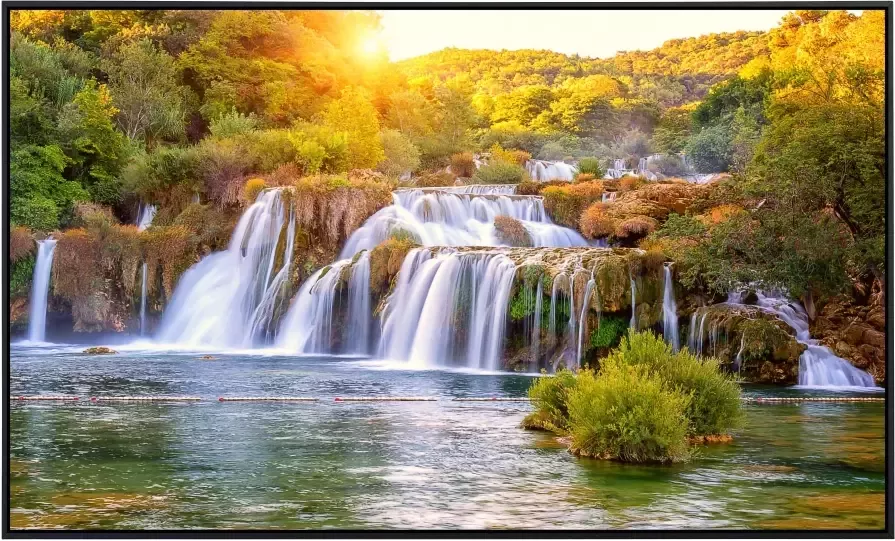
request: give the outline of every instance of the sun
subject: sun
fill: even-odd
[[[358,48],[361,56],[371,59],[378,57],[385,53],[385,47],[383,41],[379,35],[371,35],[360,40]]]

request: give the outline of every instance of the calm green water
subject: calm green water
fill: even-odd
[[[461,403],[448,401],[405,403],[334,403],[334,396],[525,396],[530,376],[385,369],[376,363],[348,359],[216,354],[216,361],[200,360],[197,353],[130,352],[103,358],[77,354],[83,348],[12,346],[11,394],[138,395],[194,395],[209,400],[186,404],[82,404],[11,403],[11,527],[16,528],[807,528],[882,528],[884,524],[884,409],[882,404],[864,403],[747,406],[747,420],[732,444],[706,447],[694,462],[672,467],[646,467],[576,459],[550,436],[517,428],[530,406],[524,403]],[[294,395],[323,397],[320,403],[218,403],[220,396]],[[749,394],[781,393],[777,390],[746,389]]]

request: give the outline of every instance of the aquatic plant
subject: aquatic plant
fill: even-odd
[[[631,365],[612,359],[602,360],[599,375],[586,369],[578,372],[574,386],[568,392],[567,403],[572,451],[581,456],[640,463],[649,462],[665,463],[682,462],[690,458],[687,436],[688,419],[686,413],[691,399],[686,395],[667,386],[659,379],[651,376],[648,366]]]
[[[649,375],[662,381],[671,389],[675,389],[690,397],[686,410],[689,421],[688,435],[699,436],[723,434],[738,424],[741,415],[739,387],[732,376],[721,371],[719,360],[710,357],[699,358],[685,350],[675,354],[668,343],[650,331],[632,333],[622,339],[620,346],[601,362],[644,367]]]
[[[562,434],[568,430],[569,426],[568,397],[569,392],[576,384],[576,374],[568,370],[559,370],[553,377],[542,377],[535,380],[529,389],[528,394],[536,410],[523,419],[523,427],[531,429],[538,429],[550,431]]]

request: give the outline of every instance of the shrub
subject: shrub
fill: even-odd
[[[520,221],[508,216],[500,215],[495,217],[494,221],[495,233],[499,241],[510,246],[519,247],[523,247],[532,246],[532,240],[528,232]]]
[[[642,186],[645,182],[642,177],[636,176],[627,175],[618,180],[618,191],[623,192],[632,191],[637,189]]]
[[[577,227],[582,213],[587,207],[593,203],[601,200],[603,191],[603,183],[598,181],[584,183],[572,184],[567,183],[563,186],[550,186],[542,191],[545,207],[555,221],[562,225],[573,228]]]
[[[450,158],[450,168],[452,173],[459,177],[472,178],[475,174],[477,170],[474,159],[473,154],[468,152],[467,152],[453,154]]]
[[[732,376],[721,372],[719,362],[713,358],[699,359],[685,350],[675,354],[664,340],[650,331],[629,334],[622,340],[621,346],[602,362],[643,366],[655,377],[665,381],[668,386],[690,396],[691,400],[687,406],[687,416],[690,422],[689,433],[695,436],[715,435],[724,433],[738,424],[741,415],[740,390]]]
[[[667,237],[676,239],[693,236],[700,236],[706,232],[708,228],[701,222],[692,216],[673,213],[672,212],[662,226],[654,234],[655,237]]]
[[[10,232],[9,256],[11,263],[15,263],[24,258],[31,255],[35,252],[36,244],[32,236],[32,232],[27,227],[14,227]]]
[[[502,161],[493,161],[478,170],[473,177],[473,182],[481,184],[517,184],[523,181],[526,176],[526,172],[524,168],[519,165]]]
[[[577,173],[573,182],[578,183],[590,182],[596,180],[597,180],[595,176],[589,173]]]
[[[575,374],[568,370],[560,370],[552,377],[542,377],[535,380],[529,389],[528,394],[536,410],[525,418],[522,425],[528,428],[536,428],[564,434],[569,429],[568,392],[575,387],[576,381]]]
[[[212,119],[209,125],[209,130],[212,136],[218,138],[223,138],[249,134],[257,128],[258,124],[258,118],[252,113],[245,115],[233,108],[230,112],[220,114],[215,118]]]
[[[381,295],[388,291],[392,278],[396,276],[407,254],[416,244],[411,236],[400,235],[393,235],[372,249],[370,256],[370,274],[371,292]]]
[[[268,187],[264,179],[255,177],[256,178],[251,178],[246,181],[243,187],[242,194],[242,199],[245,204],[250,205],[255,202],[262,191]]]
[[[609,359],[602,361],[598,378],[590,371],[580,371],[574,386],[568,393],[568,412],[573,451],[580,455],[629,462],[651,462],[666,463],[687,461],[690,455],[687,439],[688,420],[685,412],[691,401],[687,396],[665,386],[660,379],[651,376],[647,367],[615,362]]]
[[[653,218],[646,216],[634,216],[623,221],[616,227],[615,236],[621,239],[627,239],[633,237],[643,237],[651,233],[656,229],[658,222]]]
[[[27,256],[12,263],[9,276],[9,293],[11,298],[28,294],[33,278],[34,267],[36,262],[34,256]]]
[[[430,187],[438,187],[451,186],[455,185],[456,177],[452,172],[440,171],[423,175],[416,178],[416,186],[421,188]]]
[[[617,346],[622,337],[626,332],[629,326],[629,322],[622,318],[614,316],[605,316],[600,319],[598,328],[591,332],[590,343],[591,348],[607,348]]]
[[[605,173],[603,170],[599,160],[594,157],[585,157],[580,160],[578,168],[579,173],[590,174],[597,178],[601,178]]]
[[[184,227],[194,234],[200,244],[212,251],[225,248],[235,226],[236,218],[235,214],[229,214],[211,205],[196,203],[192,203],[174,218],[172,225]]]
[[[390,177],[396,178],[402,175],[411,173],[420,166],[420,152],[407,137],[397,130],[385,129],[380,134],[380,141],[382,145],[385,157],[377,166],[377,170]]]
[[[319,238],[335,243],[351,234],[371,215],[392,202],[391,185],[371,175],[363,176],[358,170],[350,172],[348,177],[336,175],[323,175],[302,178],[295,182],[294,196],[297,224],[309,231],[318,233]]]
[[[591,205],[583,212],[579,221],[579,227],[580,231],[586,238],[590,239],[603,238],[612,235],[616,229],[616,223],[614,219],[605,215],[605,203],[598,202]]]
[[[517,185],[516,195],[540,195],[543,190],[552,186],[559,186],[561,187],[570,185],[571,183],[564,180],[552,180],[543,182],[533,181],[527,178]]]

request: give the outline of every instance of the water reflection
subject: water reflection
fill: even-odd
[[[882,528],[884,479],[883,406],[873,403],[748,405],[745,425],[730,445],[704,447],[696,461],[671,467],[648,467],[575,459],[551,436],[517,428],[530,405],[510,402],[334,403],[332,396],[523,396],[532,378],[526,376],[370,369],[351,359],[221,355],[209,362],[194,354],[129,353],[103,359],[63,351],[47,355],[16,350],[12,359],[12,394],[183,394],[214,398],[220,395],[301,395],[328,398],[317,403],[221,403],[211,400],[193,404],[65,404],[11,403],[11,523],[14,528],[856,528]]]

